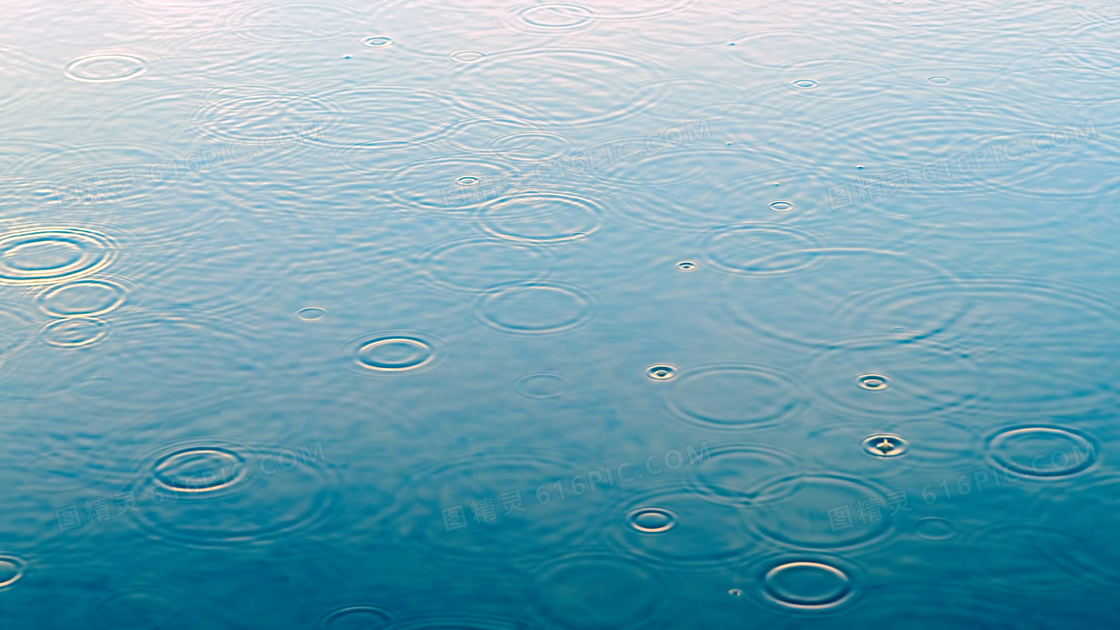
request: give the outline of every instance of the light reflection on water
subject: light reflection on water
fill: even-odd
[[[0,618],[4,627],[206,628],[839,627],[1106,627],[1116,614],[1118,478],[1112,453],[1120,350],[1115,246],[1117,17],[1108,1],[1068,7],[902,1],[715,5],[683,0],[512,3],[283,0],[42,4],[16,0],[0,28],[0,444]]]

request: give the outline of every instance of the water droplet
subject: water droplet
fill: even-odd
[[[865,374],[857,377],[856,382],[860,388],[870,391],[881,391],[889,388],[889,379],[885,376],[878,374]]]
[[[487,57],[486,53],[480,51],[466,50],[462,50],[449,54],[450,59],[459,63],[470,64],[481,62]]]
[[[647,367],[646,373],[649,378],[656,380],[669,380],[675,377],[677,372],[676,368],[670,365],[662,364]]]
[[[393,46],[395,42],[391,37],[383,36],[372,36],[364,39],[361,42],[363,46],[374,48],[384,48]]]
[[[908,443],[903,439],[895,435],[883,434],[871,436],[863,440],[862,445],[865,451],[872,455],[880,457],[896,457],[904,454],[908,449]]]
[[[6,588],[14,584],[24,575],[26,563],[20,558],[12,555],[4,554],[0,554],[0,589]]]
[[[352,58],[348,55],[343,57],[345,58],[343,59],[348,59]]]
[[[813,89],[819,86],[819,82],[815,80],[811,79],[798,79],[791,82],[790,84],[794,87],[798,89]]]
[[[839,605],[851,592],[851,582],[847,574],[837,568],[817,562],[791,562],[771,569],[765,576],[763,580],[767,594],[783,605],[801,608],[821,608]]]
[[[932,540],[946,540],[955,536],[957,530],[955,525],[950,521],[946,519],[938,517],[925,517],[916,521],[914,526],[916,534],[923,539]]]
[[[125,54],[98,54],[80,58],[67,65],[64,76],[77,81],[91,83],[106,83],[124,81],[141,76],[147,71],[147,62],[141,58]]]
[[[951,79],[947,77],[941,76],[931,76],[926,79],[926,82],[933,85],[947,85],[952,83]]]
[[[676,516],[669,510],[653,507],[643,507],[631,511],[627,516],[630,526],[635,530],[646,533],[661,533],[672,529],[676,523]]]
[[[731,589],[728,591],[730,595],[737,598],[741,597],[743,593],[742,590],[738,589]]]
[[[357,360],[362,367],[379,371],[403,371],[415,369],[423,366],[432,361],[434,354],[433,348],[422,339],[405,337],[384,337],[367,341],[359,347],[357,354]]]
[[[321,321],[326,316],[326,309],[321,307],[312,306],[297,310],[296,317],[302,321],[309,322]]]
[[[680,270],[685,271],[690,271],[695,270],[696,266],[693,262],[687,261],[682,261],[677,265]]]
[[[192,494],[212,492],[228,488],[244,480],[246,476],[246,470],[244,459],[234,451],[215,447],[210,448],[194,447],[172,453],[157,461],[155,465],[154,479],[157,484],[168,490]]]
[[[865,167],[862,165],[857,165],[856,168],[860,170],[863,170]]]
[[[781,200],[777,201],[774,201],[769,204],[769,207],[774,211],[783,213],[792,211],[795,207],[795,206],[792,202]]]

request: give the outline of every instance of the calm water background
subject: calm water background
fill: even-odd
[[[1065,627],[1114,624],[1120,580],[1118,440],[1117,125],[1120,11],[1115,3],[860,2],[704,3],[687,0],[570,3],[129,1],[48,3],[7,1],[0,31],[0,623],[3,628],[412,628]]]

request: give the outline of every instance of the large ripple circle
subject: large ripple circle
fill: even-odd
[[[839,568],[819,562],[799,561],[785,563],[773,568],[764,575],[762,579],[766,593],[775,601],[783,605],[798,608],[822,608],[840,605],[852,591],[851,578]]]
[[[0,284],[52,284],[72,280],[95,272],[105,267],[112,261],[114,253],[112,243],[109,238],[97,232],[76,228],[39,228],[8,233],[0,236]]]
[[[79,58],[69,63],[65,70],[65,75],[72,80],[89,83],[107,83],[125,81],[141,76],[147,71],[147,61],[135,56],[124,54],[97,54]]]
[[[371,375],[391,376],[411,374],[432,369],[442,361],[442,340],[432,334],[403,330],[373,332],[357,337],[348,342],[346,351],[349,356],[349,365],[356,372]]]
[[[536,243],[565,241],[586,237],[597,230],[601,222],[602,210],[590,201],[575,196],[531,191],[502,198],[487,206],[482,213],[482,222],[485,229],[495,236],[511,240]]]
[[[870,498],[875,498],[884,509],[888,504],[883,493],[859,479],[828,473],[817,473],[794,479],[780,479],[773,483],[780,486],[798,483],[797,489],[784,499],[758,508],[746,518],[762,535],[782,545],[822,550],[851,548],[884,538],[891,531],[892,521],[884,511],[877,521],[870,512],[862,522],[856,503],[865,503]],[[847,508],[848,520],[838,519]]]
[[[483,323],[500,331],[519,334],[546,334],[571,330],[584,324],[592,317],[594,300],[579,288],[552,283],[512,283],[495,287],[484,293],[478,303],[477,312]]]
[[[804,398],[799,392],[793,376],[767,366],[753,365],[717,365],[700,368],[683,375],[674,381],[667,395],[668,407],[682,418],[711,427],[738,429],[771,426],[788,422],[797,417],[804,407]]]
[[[338,480],[323,451],[306,444],[260,447],[249,447],[208,440],[177,445],[156,454],[144,463],[140,478],[133,491],[143,507],[129,523],[136,523],[151,539],[179,546],[201,548],[218,548],[269,543],[282,539],[301,535],[322,523],[338,503]]]
[[[1098,461],[1094,440],[1074,429],[1055,426],[1020,426],[1000,431],[988,439],[989,455],[993,462],[1007,470],[1020,475],[1038,478],[1064,477],[1077,474],[1090,468]]]

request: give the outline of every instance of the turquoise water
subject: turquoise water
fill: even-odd
[[[570,3],[161,1],[37,3],[7,2],[0,34],[0,621],[2,628],[1060,628],[1113,623],[1120,576],[1115,514],[1120,505],[1116,382],[1120,375],[1117,128],[1120,16],[1114,2],[1043,5],[867,1],[714,4],[685,0]]]

